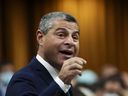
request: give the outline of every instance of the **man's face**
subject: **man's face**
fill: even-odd
[[[48,62],[53,66],[60,70],[60,69],[62,66],[64,61],[70,58],[77,56],[77,55],[79,51],[79,29],[77,24],[73,22],[70,22],[62,20],[58,20],[54,21],[53,27],[50,29],[46,35],[42,36],[41,45],[39,48],[39,50],[41,50],[39,54]],[[42,32],[41,34],[43,34]]]

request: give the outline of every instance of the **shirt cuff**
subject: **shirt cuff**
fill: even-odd
[[[68,92],[71,86],[71,85],[64,84],[64,82],[58,77],[56,77],[55,80],[56,83],[60,86],[62,90],[66,93]]]

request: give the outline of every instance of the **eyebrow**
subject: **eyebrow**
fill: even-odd
[[[56,31],[61,30],[67,31],[67,29],[63,28],[57,28]]]
[[[68,30],[64,28],[57,28],[56,31],[61,30],[68,32]],[[79,30],[75,30],[77,31],[74,31],[74,33],[78,33],[79,34],[80,33]]]

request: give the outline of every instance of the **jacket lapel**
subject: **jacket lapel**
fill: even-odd
[[[30,64],[31,68],[34,70],[37,75],[39,75],[39,78],[40,76],[43,81],[44,79],[46,83],[49,84],[53,81],[53,79],[47,70],[36,58],[35,56],[31,61]]]
[[[33,58],[28,66],[29,66],[33,69],[31,70],[35,70],[33,71],[38,75],[40,75],[38,76],[42,78],[41,79],[45,81],[48,85],[53,81],[53,79],[47,70],[36,58],[37,57],[33,57]],[[57,92],[56,95],[57,96],[68,96],[63,92],[61,93]],[[72,89],[73,89],[71,85],[71,88],[69,90],[70,96],[74,96],[73,95]],[[64,95],[64,94],[65,94],[66,95]]]

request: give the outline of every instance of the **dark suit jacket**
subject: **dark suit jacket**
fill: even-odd
[[[67,96],[64,92],[59,86],[53,79],[49,73],[41,63],[34,57],[31,61],[26,67],[15,73],[10,82],[7,89],[6,96]],[[69,91],[71,95],[72,96],[72,89],[71,87]]]

